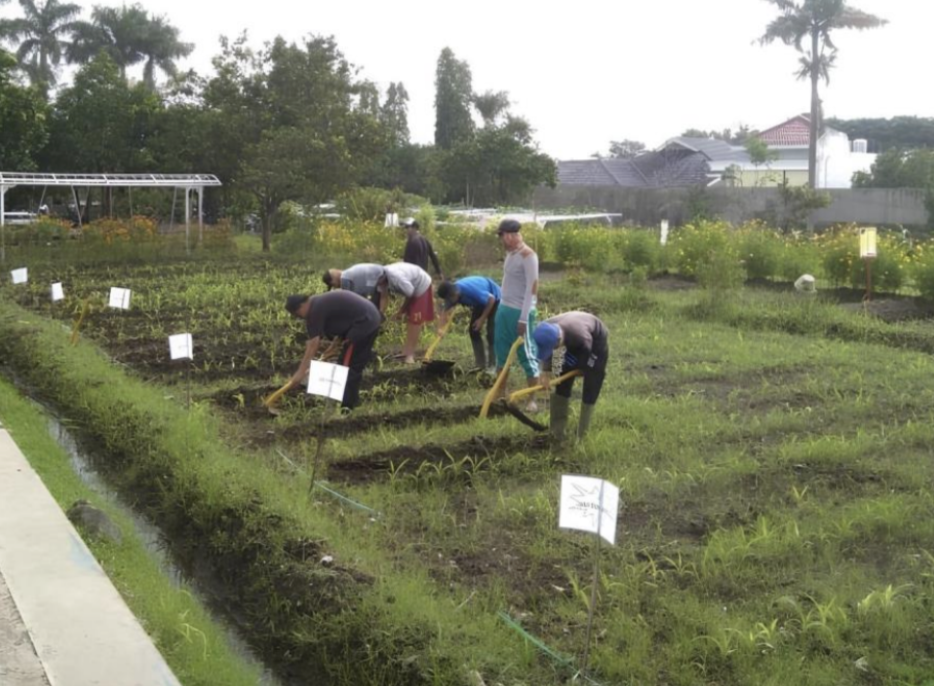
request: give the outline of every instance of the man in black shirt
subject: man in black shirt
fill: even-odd
[[[418,222],[412,218],[404,219],[402,224],[407,230],[407,240],[403,257],[404,262],[414,264],[427,271],[429,258],[434,268],[436,275],[443,280],[444,276],[434,249],[428,239],[421,235]]]
[[[353,409],[359,402],[359,390],[363,371],[371,356],[373,347],[382,319],[378,309],[368,300],[350,291],[336,290],[316,296],[294,295],[287,297],[286,308],[291,315],[305,320],[308,339],[305,353],[299,368],[290,380],[290,387],[297,387],[307,380],[311,363],[318,351],[322,338],[338,338],[343,340],[343,348],[339,363],[350,368],[342,402],[342,408]]]

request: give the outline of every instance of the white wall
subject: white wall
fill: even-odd
[[[866,153],[851,153],[851,144],[846,134],[835,130],[828,130],[818,143],[818,187],[832,189],[847,189],[852,187],[852,177],[855,172],[860,171],[869,172],[876,158],[876,154]]]

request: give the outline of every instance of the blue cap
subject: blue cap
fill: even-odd
[[[539,360],[546,360],[552,357],[554,349],[559,343],[561,332],[560,328],[554,324],[543,322],[537,326],[533,333],[533,337],[538,349],[538,356]]]

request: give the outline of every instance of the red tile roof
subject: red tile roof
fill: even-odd
[[[809,135],[810,123],[808,115],[799,115],[761,133],[757,136],[770,146],[809,146]]]

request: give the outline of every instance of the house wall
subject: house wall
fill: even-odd
[[[739,181],[734,185],[744,188],[752,188],[775,187],[781,185],[787,178],[787,183],[792,186],[802,186],[808,184],[808,175],[806,171],[795,170],[789,171],[768,168],[764,165],[758,170],[743,170],[737,176]]]
[[[624,223],[651,226],[657,225],[661,219],[667,219],[676,225],[685,222],[701,210],[734,223],[760,218],[768,218],[781,212],[783,204],[780,192],[772,188],[731,188],[727,187],[660,189],[638,189],[614,187],[560,186],[554,189],[537,188],[533,201],[535,211],[575,208],[622,214]],[[813,213],[812,220],[819,226],[849,222],[865,224],[899,224],[909,226],[927,225],[928,217],[924,202],[925,191],[914,189],[846,189],[827,191],[833,200],[831,206]]]

